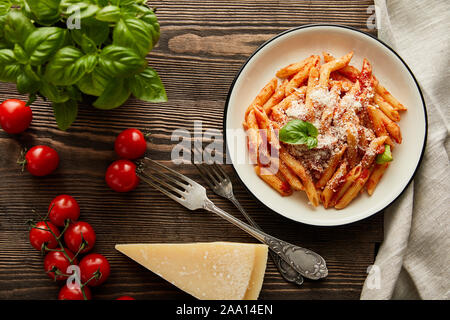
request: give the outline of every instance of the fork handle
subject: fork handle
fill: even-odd
[[[284,279],[289,282],[295,283],[298,285],[302,285],[304,281],[302,276],[287,263],[283,260],[272,250],[268,251],[275,265]],[[232,196],[228,198],[238,209],[242,214],[246,218],[250,225],[257,229],[263,231],[258,225],[245,210],[233,194]]]
[[[238,227],[269,247],[273,251],[292,268],[303,276],[310,279],[317,280],[326,277],[328,272],[325,261],[321,256],[314,252],[304,248],[299,247],[276,238],[245,223],[219,208],[210,200],[206,199],[203,206],[204,209],[214,213]]]

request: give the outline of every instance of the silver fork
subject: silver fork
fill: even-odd
[[[191,179],[159,163],[148,158],[145,158],[137,162],[136,172],[140,179],[150,185],[178,203],[191,210],[204,209],[214,213],[238,227],[269,247],[273,251],[284,261],[296,271],[305,277],[316,280],[327,276],[328,272],[324,259],[316,253],[299,247],[276,238],[257,229],[243,222],[219,208],[207,197],[205,188]]]
[[[249,223],[252,226],[257,229],[262,230],[258,225],[244,209],[236,198],[234,194],[231,180],[224,170],[219,166],[216,163],[199,165],[194,162],[194,164],[209,187],[218,195],[231,201],[239,210]],[[278,255],[271,249],[269,252],[273,261],[278,269],[283,278],[289,282],[295,283],[299,285],[303,284],[304,280],[301,274],[296,271],[289,265]]]

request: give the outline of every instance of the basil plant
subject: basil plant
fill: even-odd
[[[144,0],[0,0],[0,81],[15,83],[20,94],[29,94],[29,105],[39,96],[51,102],[58,127],[65,131],[77,117],[78,102],[83,99],[83,95],[94,96],[93,106],[100,109],[112,109],[121,105],[132,95],[141,100],[152,102],[162,102],[167,101],[165,89],[156,71],[149,66],[145,57],[158,41],[160,33],[159,23],[153,10],[147,6]]]

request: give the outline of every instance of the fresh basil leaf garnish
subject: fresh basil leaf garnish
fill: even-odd
[[[317,138],[318,134],[318,130],[312,123],[298,119],[295,119],[288,122],[279,132],[279,139],[283,142],[289,144],[295,145],[302,144],[306,145],[310,149],[317,147],[318,142]]]

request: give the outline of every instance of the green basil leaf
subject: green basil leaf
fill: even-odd
[[[43,25],[52,25],[60,19],[60,6],[61,0],[26,0],[26,4],[27,3],[32,13],[35,17],[38,22]]]
[[[66,131],[76,119],[78,111],[78,103],[74,100],[67,100],[66,102],[58,103],[54,103],[52,104],[54,112],[55,119],[57,123],[59,129]]]
[[[83,40],[83,35],[85,35],[91,40],[98,46],[102,45],[108,38],[110,30],[109,23],[96,20],[92,18],[81,19],[81,29],[73,29],[70,31],[72,38],[78,45],[82,46]]]
[[[146,101],[151,102],[167,102],[167,97],[166,92],[163,84],[157,72],[150,67],[147,67],[144,71],[132,77],[127,79],[131,91],[136,98]]]
[[[95,1],[97,4],[98,5],[101,7],[104,7],[108,5],[109,1],[110,0],[95,0]]]
[[[153,43],[155,46],[159,39],[160,35],[160,26],[158,22],[157,18],[153,11],[149,8],[148,10],[140,19],[145,22],[152,26],[152,31]]]
[[[97,65],[98,63],[98,56],[96,55],[86,55],[81,58],[81,61],[85,68],[85,72],[87,73],[91,73]]]
[[[29,62],[29,58],[27,54],[23,48],[18,44],[16,43],[14,47],[14,54],[17,61],[22,64],[26,64]]]
[[[69,86],[65,88],[65,91],[69,97],[73,100],[81,102],[83,97],[79,89],[75,86]]]
[[[103,8],[99,11],[96,14],[96,19],[101,21],[110,22],[118,22],[121,16],[121,11],[119,7],[114,5],[110,5]]]
[[[0,0],[0,15],[6,15],[10,9],[12,4],[10,0]]]
[[[378,164],[382,164],[393,161],[393,159],[391,151],[390,146],[386,144],[384,152],[381,154],[377,155],[376,159],[376,163]]]
[[[45,78],[50,82],[56,85],[61,85],[66,86],[74,84],[80,80],[83,76],[86,71],[86,62],[82,58],[84,57],[84,53],[80,50],[74,47],[64,47],[57,52],[47,66],[45,74]]]
[[[11,82],[15,83],[17,80],[18,75],[21,73],[21,65],[16,63],[15,64],[9,65],[0,65],[0,81],[5,82]],[[8,49],[1,49],[0,51],[3,50],[10,50]]]
[[[97,52],[98,51],[97,44],[94,40],[90,38],[87,34],[82,31],[86,31],[85,30],[84,28],[81,32],[79,30],[77,33],[77,29],[75,29],[70,31],[70,35],[72,39],[76,44],[80,46],[84,53],[88,54],[92,54]]]
[[[101,8],[93,1],[66,0],[61,0],[61,6],[63,15],[68,16],[76,15],[74,17],[79,19],[83,19],[95,16],[95,15]]]
[[[8,48],[9,47],[7,42],[5,38],[5,34],[4,32],[6,21],[6,15],[0,15],[0,49]]]
[[[152,33],[151,26],[143,21],[133,18],[131,19],[122,19],[118,22],[114,28],[113,35],[113,44],[117,46],[132,48],[144,58],[153,47],[153,37]]]
[[[122,6],[122,7],[126,6],[130,6],[136,4],[136,2],[139,2],[135,0],[118,0],[118,5]]]
[[[66,36],[66,30],[61,28],[53,27],[43,27],[38,29],[29,35],[25,43],[25,50],[30,57],[30,63],[33,65],[40,65],[49,60],[53,54],[55,54],[64,43]]]
[[[118,107],[124,103],[129,97],[131,93],[127,86],[125,85],[124,80],[125,79],[117,78],[109,82],[105,89],[98,99],[93,103],[93,106],[99,109],[113,109]]]
[[[306,144],[309,149],[313,149],[313,148],[317,147],[318,142],[317,138],[311,137],[307,137],[306,140],[305,144]]]
[[[34,67],[29,64],[25,66],[24,71],[28,76],[36,81],[41,81],[41,78],[38,74],[33,68]],[[39,71],[40,67],[40,66],[38,66],[37,68]]]
[[[153,47],[158,42],[160,35],[160,26],[158,22],[157,18],[153,10],[145,6],[132,5],[134,6],[120,8],[122,11],[122,15],[124,19],[131,18],[136,18],[148,24],[152,34]]]
[[[63,91],[65,90],[45,81],[43,81],[39,90],[40,94],[49,100],[55,103],[61,103],[66,102],[70,98],[68,94]]]
[[[96,43],[85,34],[83,34],[82,37],[80,45],[84,53],[90,54],[98,52],[97,51],[97,47]]]
[[[17,90],[22,94],[29,93],[33,93],[38,92],[41,86],[41,82],[36,74],[32,69],[30,65],[26,65],[24,69],[24,72],[20,73],[17,78]]]
[[[134,52],[134,50],[128,48],[112,45],[111,45],[104,48],[99,56],[99,64],[103,72],[108,76],[113,77],[117,77],[128,76],[133,73],[136,73],[140,71],[145,67],[147,63],[145,59]]]
[[[279,131],[279,135],[280,141],[290,144],[303,144],[307,145],[309,149],[316,147],[318,142],[317,140],[318,132],[317,128],[312,124],[308,122],[296,119],[290,121]]]
[[[23,0],[22,1],[21,6],[22,12],[27,18],[34,21],[36,18],[34,14],[32,12],[27,2]]]
[[[18,64],[13,51],[9,49],[0,49],[0,81],[9,82],[16,82],[18,77],[22,72],[22,67],[19,63]]]
[[[21,11],[15,10],[11,10],[6,17],[4,29],[4,34],[5,40],[11,43],[17,43],[23,46],[26,40],[31,33],[37,29],[30,20],[30,19],[25,16]]]
[[[10,49],[1,49],[0,52],[0,66],[3,66],[16,62],[14,51]]]
[[[83,78],[76,84],[80,91],[88,95],[97,96],[97,97],[101,95],[105,89],[110,80],[110,78],[105,75],[101,72],[99,68],[95,68],[92,73],[85,74]]]

